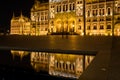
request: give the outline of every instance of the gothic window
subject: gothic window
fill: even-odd
[[[66,5],[66,12],[68,9],[68,5]]]
[[[65,5],[63,5],[63,11],[65,11]]]
[[[111,11],[109,7],[108,9],[108,14],[109,16]]]
[[[96,10],[96,17],[98,14],[98,10]]]
[[[65,63],[63,63],[63,69],[65,67]]]
[[[57,13],[59,10],[59,6],[57,6]]]
[[[81,30],[81,25],[79,25],[78,30]]]
[[[75,70],[75,67],[73,63],[73,70]]]
[[[57,61],[56,67],[58,68],[59,67],[59,63]]]
[[[102,25],[100,25],[100,29],[104,29],[104,26]]]
[[[93,10],[92,14],[93,12],[93,16],[95,16],[95,10]]]
[[[78,4],[80,4],[79,0],[77,3]]]
[[[45,20],[47,20],[47,16],[45,16]]]
[[[90,26],[87,26],[87,30],[90,30]]]
[[[101,17],[100,21],[104,21],[103,17],[102,19]]]
[[[87,18],[87,22],[90,22],[92,20],[88,19]]]
[[[102,9],[102,15],[106,14],[105,13],[104,11],[106,10]]]
[[[52,6],[51,4],[51,8],[54,8],[53,4]]]
[[[78,19],[78,22],[81,22],[81,19]]]
[[[75,10],[75,4],[73,2],[73,10]]]
[[[108,21],[110,21],[113,20],[109,17],[105,19]]]
[[[101,15],[101,8],[99,11],[99,15]]]
[[[69,68],[71,71],[72,69],[72,65],[70,63]]]
[[[75,24],[74,20],[73,23],[72,21],[73,25]]]
[[[72,10],[72,4],[70,4],[70,10]]]
[[[61,12],[61,6],[59,4],[57,7],[57,12]]]
[[[61,6],[59,6],[59,10],[61,13]]]
[[[63,67],[62,66],[62,63],[59,63],[59,68]]]
[[[107,29],[111,29],[111,25],[107,25]]]
[[[88,9],[88,18],[90,15],[90,11]]]
[[[68,64],[66,64],[66,71],[68,68]]]
[[[97,26],[95,24],[93,27],[93,30],[97,30]]]
[[[52,27],[54,24],[54,22],[52,20],[51,23]]]
[[[82,1],[80,1],[80,4],[82,4]]]
[[[118,7],[118,13],[120,13],[120,7]]]
[[[41,20],[44,20],[44,16],[41,16]]]
[[[120,20],[120,17],[116,18],[119,20]]]

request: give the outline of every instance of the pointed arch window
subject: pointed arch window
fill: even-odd
[[[119,14],[120,12],[120,8],[119,6],[117,11],[118,11]]]
[[[107,29],[111,29],[111,25],[107,25]]]
[[[97,30],[97,26],[95,24],[93,27],[93,30]]]
[[[90,26],[87,26],[87,30],[90,30]]]
[[[100,25],[100,28],[101,30],[105,28],[104,27],[103,25]]]
[[[88,9],[88,18],[90,15],[90,11]]]
[[[73,10],[75,10],[75,3],[73,3]]]
[[[65,11],[65,5],[63,5],[63,11]]]
[[[111,13],[111,9],[109,7],[108,9],[108,15],[112,14]]]

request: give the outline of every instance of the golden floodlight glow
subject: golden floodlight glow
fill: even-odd
[[[49,0],[49,2],[43,3],[41,3],[37,0],[34,4],[31,9],[30,15],[30,19],[22,15],[22,12],[19,17],[15,17],[14,13],[13,16],[11,20],[10,33],[10,34],[27,35],[35,35],[37,36],[42,35],[46,35],[54,33],[62,33],[66,32],[70,34],[78,34],[82,36],[86,34],[87,35],[97,35],[108,36],[112,36],[114,32],[115,37],[116,36],[119,36],[118,32],[115,25],[117,25],[120,21],[120,7],[119,0],[108,1],[104,0],[86,0],[84,5],[84,0]],[[90,28],[87,28],[88,27]]]

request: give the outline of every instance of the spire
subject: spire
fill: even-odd
[[[40,2],[39,0],[34,0],[34,7],[35,9],[39,6]]]
[[[34,0],[34,3],[39,3],[41,1],[37,0]]]
[[[20,18],[22,18],[23,17],[22,10],[20,13]]]
[[[12,18],[14,19],[15,17],[14,11],[13,14]]]
[[[34,2],[37,6],[38,4],[39,6],[40,2],[39,0],[35,0]]]

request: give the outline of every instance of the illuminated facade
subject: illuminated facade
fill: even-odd
[[[120,27],[120,25],[118,25],[120,22],[120,3],[119,3],[120,1],[118,0],[89,0],[87,1],[86,2],[86,6],[85,4],[86,11],[85,9],[86,15],[86,34],[89,35],[112,35],[114,31],[114,35],[120,35],[119,33]]]
[[[49,2],[45,3],[40,3],[40,1],[39,0],[35,0],[35,3],[31,9],[31,18],[30,16],[31,21],[31,25],[30,34],[33,35],[45,35],[53,33],[66,33],[73,34],[75,33],[81,35],[85,35],[83,34],[90,35],[107,35],[105,36],[112,35],[120,35],[120,1],[118,0],[86,0],[88,1],[80,0],[49,0]],[[19,34],[16,29],[13,29],[12,28],[11,33],[16,32],[16,34]],[[13,27],[12,25],[11,27]]]
[[[71,34],[76,32],[77,33],[81,35],[83,35],[83,28],[84,30],[83,25],[84,25],[83,22],[83,1],[81,0],[49,0],[49,14],[50,12],[49,16],[50,20],[49,18],[49,28],[50,32],[67,32],[71,33]]]
[[[23,16],[21,12],[21,15],[19,17],[15,17],[13,13],[13,16],[11,20],[10,34],[14,34],[23,35],[30,35],[31,33],[31,23],[29,18]]]
[[[48,19],[49,13],[49,4],[47,3],[41,3],[37,0],[35,0],[35,3],[31,9],[31,17],[32,31],[32,35],[47,35],[48,31],[48,28],[49,24],[48,26],[49,22],[49,17]]]

